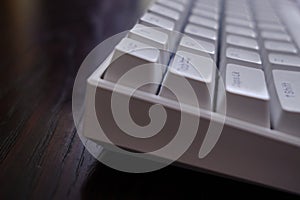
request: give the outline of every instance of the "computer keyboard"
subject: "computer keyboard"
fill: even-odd
[[[184,166],[208,171],[295,193],[300,194],[300,58],[299,54],[300,40],[300,8],[297,1],[286,0],[154,0],[149,6],[137,23],[117,45],[107,58],[89,78],[87,86],[83,135],[109,149],[111,140],[114,145],[138,152],[151,152],[164,146],[175,136],[183,112],[191,120],[200,120],[198,130],[192,144],[176,162]],[[120,102],[127,101],[126,97],[130,97],[129,107],[130,115],[136,123],[142,126],[149,124],[149,109],[154,105],[163,105],[167,114],[167,121],[162,129],[158,131],[160,136],[144,137],[142,131],[140,137],[130,136],[116,124],[111,104],[112,93],[118,93]],[[223,128],[220,133],[207,133],[212,122]],[[196,94],[194,96],[184,84],[185,79]],[[135,73],[129,73],[138,66],[145,66]],[[99,133],[99,123],[106,135]],[[201,149],[207,142],[211,144],[205,149]],[[166,159],[170,159],[165,155],[161,155]],[[121,87],[116,91],[116,85]],[[123,76],[128,73],[127,79]]]

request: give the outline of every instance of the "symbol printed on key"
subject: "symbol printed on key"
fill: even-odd
[[[150,20],[155,22],[159,23],[159,19],[152,17],[150,17]]]
[[[283,89],[283,94],[284,92],[285,97],[289,98],[293,98],[295,97],[295,93],[292,87],[291,83],[285,82],[284,81],[281,85]]]
[[[183,56],[180,61],[180,64],[178,68],[176,69],[179,71],[188,71],[190,63],[190,59],[189,58],[185,59]]]
[[[232,73],[233,83],[231,84],[235,87],[236,87],[240,88],[241,86],[241,81],[240,76],[241,78],[240,72],[234,71]]]

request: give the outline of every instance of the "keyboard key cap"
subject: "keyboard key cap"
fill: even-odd
[[[285,30],[284,26],[277,24],[270,23],[260,22],[262,23],[258,23],[258,28],[262,30],[275,31],[284,32]]]
[[[257,35],[255,31],[249,28],[242,27],[231,25],[226,25],[226,32],[239,35],[255,38]]]
[[[270,53],[268,57],[269,59],[269,63],[271,64],[271,68],[269,70],[279,69],[283,70],[294,71],[300,71],[300,57],[298,56],[293,55],[289,55],[274,53]]]
[[[178,51],[175,56],[171,66],[169,69],[163,82],[162,90],[160,96],[175,100],[176,98],[165,86],[181,87],[179,84],[182,77],[185,77],[189,82],[195,91],[196,96],[197,95],[199,106],[202,108],[212,110],[213,100],[209,94],[214,94],[215,72],[214,62],[211,58],[197,55],[182,51]],[[190,91],[180,90],[181,94],[178,94],[184,98],[182,103],[193,105],[191,98]]]
[[[189,35],[196,37],[205,39],[210,40],[214,42],[216,42],[217,38],[217,34],[216,31],[206,28],[198,26],[192,25],[193,24],[188,24],[185,29],[184,32]]]
[[[149,64],[150,66],[146,68],[145,73],[139,74],[139,78],[141,78],[144,80],[149,80],[149,82],[158,82],[162,80],[164,69],[157,67],[159,62],[159,50],[153,47],[128,38],[124,38],[115,48],[111,62],[104,75],[104,79],[116,83],[125,73],[134,68],[145,64]],[[140,89],[148,92],[155,94],[159,86],[151,84]],[[137,81],[133,79],[124,81],[122,84],[125,86],[134,87]]]
[[[130,31],[128,35],[128,37],[141,42],[144,41],[144,43],[148,44],[156,48],[167,50],[168,42],[168,36],[166,33],[159,31],[161,29],[158,29],[150,27],[145,26],[140,24],[136,24]],[[139,38],[142,37],[142,39]]]
[[[219,19],[219,17],[218,13],[217,13],[207,10],[201,8],[197,8],[197,7],[193,9],[192,12],[194,15],[198,15],[199,16],[204,17],[215,20],[216,21],[220,20]]]
[[[202,4],[203,5],[211,6],[219,8],[220,2],[219,0],[196,0],[195,3],[196,6],[200,6],[200,8]]]
[[[177,51],[173,62],[171,68],[172,66],[172,71],[178,73],[183,76],[196,79],[200,79],[202,81],[212,83],[213,69],[212,64],[213,66],[213,62],[214,61],[209,58],[204,56],[200,56],[187,52],[181,51]]]
[[[255,26],[254,22],[238,18],[234,17],[226,17],[226,23],[234,25],[243,26],[248,27],[253,29],[254,27],[255,29]]]
[[[268,50],[273,51],[289,53],[296,53],[298,52],[297,48],[293,44],[285,42],[273,41],[265,41],[264,43],[264,47]]]
[[[266,127],[270,127],[269,106],[269,101],[270,99],[266,84],[266,81],[264,76],[264,72],[261,70],[233,64],[228,64],[226,68],[225,79],[225,89],[226,95],[227,115],[231,117],[252,123],[258,125]],[[217,98],[218,98],[218,110],[223,109],[219,106],[224,105],[225,97],[223,93],[219,93]]]
[[[279,18],[276,14],[270,12],[276,12],[274,11],[270,11],[269,13],[257,12],[256,11],[255,17],[258,22],[271,23],[280,23],[280,19]]]
[[[184,51],[192,53],[198,55],[205,55],[210,54],[214,59],[215,60],[216,49],[214,44],[200,40],[197,40],[193,38],[187,36],[183,36],[178,47],[178,51]]]
[[[168,7],[177,11],[181,12],[181,13],[185,11],[185,9],[184,5],[181,4],[170,0],[157,0],[156,2],[164,6]]]
[[[300,137],[300,104],[300,72],[296,72],[279,70],[273,70],[273,76],[274,82],[273,89],[271,93],[272,98],[271,101],[271,114],[272,124],[275,129],[290,134]]]
[[[252,18],[251,13],[250,11],[243,8],[227,8],[226,11],[226,15],[229,16],[233,16],[231,17],[237,16],[235,17],[240,16],[241,16],[241,19],[248,19]]]
[[[232,14],[236,14],[241,16],[245,16],[241,18],[243,18],[243,19],[251,17],[251,15],[252,15],[250,10],[248,6],[243,5],[227,4],[226,7],[226,14],[228,15]]]
[[[241,36],[233,35],[227,35],[226,38],[226,42],[229,44],[241,47],[248,48],[256,50],[259,50],[259,47],[257,41],[254,39],[249,38]]]
[[[189,19],[189,23],[191,23],[202,26],[210,28],[217,30],[219,27],[218,22],[214,20],[194,15],[191,15]]]
[[[298,47],[300,47],[300,39],[299,34],[300,36],[300,29],[299,31],[300,24],[299,20],[300,16],[299,8],[300,2],[297,7],[295,4],[288,5],[290,4],[285,4],[279,11],[282,18],[283,23],[285,24],[290,32],[290,33]]]
[[[289,35],[285,33],[281,33],[270,31],[262,31],[261,34],[262,38],[267,39],[275,40],[288,41],[288,42],[292,40],[291,39]]]
[[[172,51],[177,41],[176,40],[178,39],[174,38],[173,31],[175,31],[175,23],[172,21],[154,14],[150,13],[145,13],[140,19],[140,23],[143,25],[151,27],[157,27],[162,28],[161,31],[163,31],[168,34],[169,40],[169,46]]]
[[[174,31],[175,29],[175,23],[170,20],[168,20],[164,18],[154,14],[150,13],[145,13],[140,19],[140,23],[147,26],[164,28],[165,29],[170,31]]]
[[[194,3],[195,8],[197,8],[201,10],[207,10],[215,13],[219,13],[219,6],[212,5],[208,4],[204,4],[201,2],[195,2],[195,5]]]
[[[243,50],[245,49],[235,48],[230,47],[226,49],[226,58],[227,62],[225,63],[231,63],[235,64],[249,66],[247,67],[261,68],[262,62],[259,54],[253,51]]]
[[[182,19],[179,17],[181,17],[179,12],[173,10],[165,7],[158,4],[153,4],[153,5],[149,7],[149,11],[161,16],[164,17],[169,18],[167,19],[172,20],[176,23],[180,21],[178,20]]]
[[[189,0],[173,0],[175,1],[182,4],[186,6],[187,5],[192,1]]]
[[[170,55],[166,54],[169,49],[168,42],[168,35],[165,33],[158,30],[154,28],[145,26],[140,24],[136,24],[128,33],[128,37],[134,40],[147,44],[156,48],[160,50],[160,51],[162,63],[167,64],[169,60]]]
[[[253,19],[254,18],[250,15],[245,13],[239,12],[233,12],[225,11],[225,15],[229,17],[239,18],[245,20],[252,21]]]

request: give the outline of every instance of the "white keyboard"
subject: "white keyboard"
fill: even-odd
[[[138,152],[151,152],[169,143],[175,135],[183,113],[192,121],[200,121],[194,140],[186,151],[176,162],[184,166],[207,170],[212,172],[295,193],[300,194],[300,47],[300,6],[297,0],[155,0],[149,6],[137,23],[115,47],[108,57],[88,79],[84,124],[84,135],[109,149],[107,137],[116,145]],[[130,100],[129,114],[136,123],[142,126],[149,124],[149,110],[152,105],[163,105],[168,119],[155,136],[141,131],[139,137],[127,134],[116,124],[111,104],[112,93],[116,86],[122,89],[113,92],[119,94],[120,108],[129,96]],[[212,122],[223,129],[220,133],[207,133],[208,128]],[[100,123],[107,136],[100,135],[97,128]],[[133,72],[137,66],[146,66]],[[169,159],[167,155],[158,155],[165,159]],[[188,83],[193,92],[184,83]],[[210,143],[204,150],[205,143]],[[125,79],[123,74],[129,74]],[[176,31],[183,33],[176,35]]]

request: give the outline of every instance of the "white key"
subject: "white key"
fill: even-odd
[[[207,5],[217,7],[219,7],[220,1],[216,0],[217,1],[211,0],[197,0],[196,2],[195,0],[195,4],[196,6]]]
[[[226,32],[234,34],[236,34],[249,37],[255,38],[257,35],[255,31],[249,28],[247,28],[231,25],[226,25]]]
[[[206,39],[211,40],[215,42],[217,39],[217,35],[216,31],[206,28],[197,26],[190,24],[188,24],[185,29],[184,32],[192,36],[196,36],[197,37]]]
[[[282,25],[270,23],[260,22],[262,23],[258,23],[258,28],[262,30],[277,31],[284,32],[285,30],[285,29]]]
[[[183,103],[191,105],[196,106],[191,99],[190,91],[184,89],[180,89],[183,86],[179,83],[183,76],[187,79],[195,91],[196,96],[197,95],[199,106],[206,109],[212,109],[213,100],[209,94],[214,94],[215,73],[215,69],[213,60],[209,57],[201,56],[182,51],[178,51],[175,56],[171,66],[168,71],[164,80],[160,96],[175,100],[176,98],[173,93],[165,88],[171,85],[178,88],[179,88],[180,95],[183,99]]]
[[[266,41],[265,40],[264,45],[267,50],[273,51],[276,51],[290,53],[297,53],[298,51],[297,49],[293,44],[284,42],[274,41]]]
[[[168,36],[166,33],[159,31],[161,29],[158,29],[150,27],[145,26],[141,24],[136,24],[130,31],[128,35],[128,37],[138,41],[142,42],[159,49],[167,50],[168,44]]]
[[[158,67],[159,58],[160,54],[159,55],[159,50],[153,47],[128,38],[124,38],[115,48],[112,59],[104,75],[104,79],[115,83],[127,72],[136,67],[146,64],[150,65],[143,69],[144,73],[142,74],[138,74],[139,79],[147,80],[150,82],[157,82],[161,81],[163,76],[164,70],[162,67]],[[140,89],[149,92],[155,94],[159,86],[151,84]],[[133,87],[137,84],[138,80],[132,79],[122,82],[123,86]]]
[[[279,69],[282,70],[296,71],[300,71],[300,58],[299,56],[289,55],[274,53],[270,53],[268,56],[269,61],[270,65],[270,69],[269,70]]]
[[[230,47],[226,49],[226,57],[227,63],[233,63],[235,64],[249,66],[247,67],[261,68],[261,66],[262,62],[259,54],[255,52],[237,48]]]
[[[225,11],[226,16],[230,17],[239,18],[245,20],[252,21],[253,19],[252,15],[249,15],[245,13],[237,12],[239,13],[235,12],[231,12]]]
[[[175,29],[175,23],[170,20],[164,18],[154,14],[150,13],[145,13],[140,19],[140,23],[147,26],[155,27],[159,27],[165,29],[169,31],[174,31]]]
[[[281,33],[270,31],[262,31],[261,34],[262,38],[267,39],[277,40],[286,41],[291,41],[291,39],[289,35],[285,33]]]
[[[204,56],[200,56],[187,52],[181,51],[177,51],[173,62],[171,67],[171,71],[174,73],[178,73],[179,75],[194,79],[208,83],[212,83],[213,73],[213,60],[209,58]]]
[[[195,7],[202,10],[205,9],[203,10],[208,10],[212,12],[217,13],[219,12],[219,6],[212,5],[206,4],[204,4],[200,2],[196,2],[194,5]]]
[[[241,6],[226,6],[226,14],[229,13],[235,13],[241,15],[247,16],[251,16],[251,13],[249,9],[245,7]]]
[[[300,39],[299,34],[300,36],[300,31],[299,26],[300,28],[300,21],[299,23],[300,16],[299,7],[294,5],[285,4],[285,6],[283,3],[282,9],[279,9],[280,16],[282,17],[283,22],[288,28],[290,32],[290,33],[298,47],[300,47]],[[300,4],[300,3],[298,4],[299,6]],[[300,2],[299,0],[298,2]]]
[[[173,32],[175,29],[175,23],[172,21],[154,14],[150,13],[145,13],[140,19],[140,23],[146,26],[153,27],[157,27],[162,28],[161,31],[164,31],[167,35],[168,33],[169,41],[169,47],[172,51],[177,41],[177,38],[175,38]]]
[[[232,8],[239,9],[249,9],[249,7],[246,1],[237,0],[237,1],[232,0],[230,1],[231,0],[225,2],[226,6],[226,8],[230,8],[234,9]]]
[[[269,108],[269,101],[270,99],[266,84],[266,81],[264,76],[264,72],[261,70],[233,64],[228,64],[226,68],[225,80],[225,89],[227,101],[227,115],[231,117],[235,118],[252,123],[258,125],[266,127],[270,127]],[[225,96],[223,93],[219,93],[217,99],[218,97],[218,105],[217,110],[221,110],[224,109],[220,106],[224,105],[225,100]]]
[[[280,21],[279,17],[273,13],[268,13],[256,12],[256,16],[255,16],[257,21],[259,22],[274,23],[279,23]],[[271,12],[276,12],[274,11],[273,11]]]
[[[180,13],[178,12],[163,6],[157,4],[153,4],[153,5],[149,7],[149,11],[153,12],[154,13],[167,18],[174,21],[175,23],[179,21],[180,19]]]
[[[130,31],[127,36],[132,39],[149,45],[161,50],[160,52],[161,56],[160,55],[161,61],[165,64],[167,64],[169,60],[169,56],[166,52],[169,50],[168,43],[168,35],[154,28],[145,26],[140,24],[136,24]]]
[[[194,24],[203,26],[217,30],[219,27],[218,22],[217,22],[214,20],[198,16],[194,15],[191,15],[189,19],[189,22]]]
[[[250,17],[251,17],[252,13],[247,5],[243,4],[239,4],[238,2],[234,2],[228,3],[230,2],[226,2],[225,9],[226,16],[227,15],[233,16],[230,14],[236,14],[236,16],[243,16],[242,18],[244,19]]]
[[[251,12],[247,6],[235,5],[228,5],[227,3],[226,8],[226,14],[233,13],[237,13],[235,14],[246,16],[244,17],[243,17],[244,19],[247,16],[251,16]]]
[[[150,62],[156,62],[156,64],[159,60],[159,50],[156,48],[151,46],[134,40],[129,38],[125,38],[121,40],[121,41],[115,48],[114,57],[116,56],[129,54],[133,56],[138,57],[142,59],[146,60]]]
[[[227,35],[226,38],[226,42],[229,44],[241,47],[250,48],[250,49],[259,50],[259,47],[257,41],[254,39],[249,38],[241,36],[233,35]]]
[[[188,5],[190,2],[190,0],[173,0],[175,1],[185,5]]]
[[[157,0],[156,2],[160,4],[168,7],[180,12],[184,12],[185,10],[184,4],[183,6],[182,4],[169,0]]]
[[[215,20],[216,21],[218,21],[219,17],[218,13],[217,13],[207,10],[201,8],[197,8],[197,7],[193,9],[192,12],[195,16],[196,15],[204,17]]]
[[[197,40],[193,38],[187,36],[183,36],[178,47],[178,51],[184,51],[192,53],[198,55],[203,55],[207,54],[207,53],[211,55],[215,58],[216,49],[214,44],[200,40]]]
[[[255,26],[254,22],[253,22],[246,20],[234,17],[226,17],[226,23],[240,26],[245,26],[251,28],[255,28]]]
[[[271,100],[271,114],[272,124],[274,129],[290,134],[300,137],[300,77],[300,72],[296,72],[279,70],[274,70],[273,73],[274,84],[273,84],[271,92],[272,99]]]

